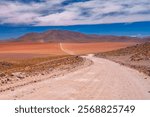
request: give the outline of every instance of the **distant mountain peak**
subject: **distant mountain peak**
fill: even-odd
[[[28,33],[14,40],[16,42],[34,42],[32,43],[37,42],[41,43],[52,42],[57,42],[55,43],[62,42],[78,42],[76,43],[85,42],[139,42],[143,40],[137,37],[118,36],[104,35],[94,35],[84,34],[79,32],[75,32],[66,30],[49,30],[47,31],[46,31],[42,33],[36,33],[34,32]]]

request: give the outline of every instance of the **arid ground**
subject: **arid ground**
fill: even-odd
[[[68,69],[66,73],[63,73],[63,75],[54,77],[54,78],[50,77],[50,73],[49,75],[43,75],[45,76],[40,75],[38,78],[43,79],[38,82],[32,82],[26,85],[20,86],[18,87],[20,88],[15,87],[3,92],[1,92],[0,99],[13,99],[17,100],[22,99],[48,99],[46,100],[54,99],[58,99],[56,100],[63,99],[67,100],[82,99],[90,100],[94,99],[98,100],[99,99],[132,99],[150,99],[150,95],[149,91],[150,87],[150,80],[146,80],[143,78],[147,77],[147,76],[137,71],[121,65],[119,64],[105,59],[97,58],[91,55],[85,57],[94,62],[90,65],[86,66],[84,63],[84,67],[77,68],[75,71],[69,72],[69,70]],[[55,71],[60,73],[60,70]]]
[[[34,55],[32,56],[40,54],[41,55],[51,55],[53,56],[66,54],[62,51],[61,50],[58,43],[1,43],[0,46],[0,56],[3,57],[1,56],[5,54],[7,56],[14,54],[23,54],[21,55],[26,54],[26,55],[29,54],[31,56],[32,53]]]
[[[18,58],[31,58],[32,56],[35,57],[46,56],[46,55],[50,56],[65,55],[66,55],[60,48],[60,43],[0,43],[0,58],[14,58],[16,56]],[[99,43],[63,43],[63,46],[64,48],[74,52],[76,54],[82,54],[95,53],[107,51],[113,50],[126,47],[132,45],[136,43],[115,42],[111,43],[107,42],[101,42]]]
[[[114,42],[110,43],[106,42],[102,42],[100,43],[6,43],[0,44],[0,94],[0,99],[150,99],[150,85],[149,76],[127,67],[115,62],[101,58],[95,57],[92,53],[98,53],[103,52],[112,51],[130,46],[135,45],[135,43],[130,43]]]
[[[119,42],[101,42],[99,43],[63,43],[63,46],[64,48],[69,50],[75,53],[76,54],[86,54],[93,53],[104,52],[114,50],[118,50],[116,49],[122,48],[133,45],[136,43]]]
[[[96,54],[96,56],[102,58],[106,58],[113,61],[120,63],[120,64],[128,66],[146,74],[149,76],[150,76],[150,42],[145,42],[147,43],[137,44],[133,46],[128,47],[120,49],[107,52],[103,52]]]

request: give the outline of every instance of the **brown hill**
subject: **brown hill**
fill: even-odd
[[[106,56],[104,55],[109,56],[119,56],[132,55],[131,57],[131,59],[133,55],[134,57],[137,56],[138,56],[142,59],[150,59],[150,42],[148,42],[141,44],[137,44],[133,46],[128,47],[121,49],[108,52],[102,53],[99,54],[101,55],[103,55]]]
[[[145,73],[150,76],[150,42],[145,42],[147,43],[138,44],[134,46],[128,47],[121,49],[111,51],[107,52],[101,53],[96,54],[97,57],[102,57],[113,60],[120,63],[124,65],[126,65],[139,70],[140,71]]]
[[[42,33],[29,33],[22,36],[17,39],[16,39],[12,41],[23,42],[43,42],[41,43],[48,42],[77,42],[75,43],[82,42],[141,42],[142,40],[138,38],[134,37],[120,36],[111,36],[105,35],[107,36],[103,35],[104,36],[100,35],[94,35],[84,34],[77,32],[68,31],[64,30],[49,30],[51,31],[47,31]]]

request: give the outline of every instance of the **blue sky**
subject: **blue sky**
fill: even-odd
[[[91,33],[93,32],[97,34],[101,34],[103,32],[103,34],[108,34],[106,32],[109,32],[109,30],[111,30],[109,34],[113,34],[114,31],[114,34],[117,34],[115,33],[115,30],[113,31],[111,28],[114,28],[114,25],[111,24],[122,23],[122,28],[117,28],[116,31],[118,30],[120,32],[120,30],[126,31],[124,30],[122,28],[124,28],[124,24],[134,24],[134,22],[145,22],[144,25],[141,26],[149,26],[149,23],[148,22],[150,21],[150,3],[149,0],[0,0],[0,40],[1,38],[15,37],[27,32],[34,31],[37,32],[40,31],[43,31],[48,29],[55,28],[66,29],[66,26],[68,26],[68,29],[73,25],[77,25],[74,29],[71,28],[71,30],[78,30],[76,28],[77,27],[82,29],[81,32]],[[130,33],[136,32],[135,35],[147,35],[149,33],[146,27],[144,28],[142,27],[143,30],[140,33],[139,30],[137,31],[137,29],[133,27],[132,28],[131,30],[134,30],[130,32],[128,31],[128,35],[130,35]],[[87,27],[88,28],[83,30],[82,27],[91,25],[97,25],[95,30],[93,31],[90,29],[90,27]],[[109,25],[109,28],[105,28],[104,26],[105,31],[99,28],[102,28],[103,24],[106,24]],[[11,26],[13,30],[16,30],[16,32],[11,30]],[[20,31],[18,30],[18,26],[21,29]],[[123,34],[126,34],[127,32],[123,32],[120,35],[123,33]],[[48,28],[48,26],[54,26],[54,27],[50,27]],[[82,25],[82,27],[79,27],[80,25]],[[23,29],[26,29],[26,30],[22,31]],[[147,25],[145,25],[145,23],[147,23]],[[146,34],[144,34],[144,30]],[[44,26],[47,26],[44,28]],[[55,27],[55,26],[58,26],[58,27]],[[6,34],[6,32],[9,34]],[[101,26],[99,24],[101,24]],[[65,28],[63,26],[65,26]],[[18,33],[17,31],[19,31]],[[102,31],[101,33],[100,31]],[[138,24],[141,25],[141,24]],[[10,27],[10,30],[9,30]],[[8,30],[8,31],[5,31]],[[8,36],[5,36],[8,35]],[[97,29],[97,31],[96,30]],[[5,34],[4,33],[5,32]]]
[[[49,30],[57,29],[58,30],[67,30],[79,32],[88,34],[92,34],[109,35],[127,36],[137,36],[141,37],[146,36],[150,36],[150,22],[138,22],[134,23],[121,23],[109,24],[105,24],[87,25],[82,25],[64,26],[29,26],[11,26],[1,25],[0,28],[0,39],[4,39],[15,38],[25,34],[25,33],[36,32],[41,32]]]

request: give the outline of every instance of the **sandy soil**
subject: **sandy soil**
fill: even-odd
[[[0,53],[0,60],[3,59],[1,60],[12,59],[10,60],[15,59],[25,59],[36,58],[47,57],[51,55],[47,54],[34,54],[30,53],[32,54],[28,53]],[[52,56],[54,56],[53,54]]]
[[[73,54],[86,54],[93,53],[104,52],[114,50],[121,48],[122,48],[136,44],[134,43],[133,43],[129,42],[131,43],[119,42],[101,42],[99,43],[63,43],[63,47],[66,49],[71,51],[75,53]]]
[[[60,47],[60,43],[0,43],[0,58],[25,58],[40,57],[50,56],[65,55],[66,53],[61,50]],[[63,43],[63,47],[64,47],[69,50],[74,52],[76,54],[80,54],[95,53],[103,51],[107,51],[112,50],[129,46],[133,44],[134,43],[119,43],[115,42],[111,43],[104,42],[102,43]]]
[[[23,55],[24,54],[31,54],[29,55],[33,54],[33,57],[36,53],[37,54],[41,55],[39,54],[57,55],[62,55],[65,53],[63,52],[62,52],[58,43],[1,43],[0,46],[0,53],[7,54],[5,53],[9,54],[14,53],[14,54],[18,53]]]
[[[0,99],[70,99],[68,100],[75,99],[150,99],[150,92],[149,94],[150,86],[150,82],[148,79],[144,79],[145,77],[149,77],[142,74],[137,71],[114,62],[105,59],[93,57],[94,56],[90,55],[86,57],[86,58],[93,61],[93,63],[91,66],[81,69],[78,70],[60,77],[52,78],[54,79],[49,79],[32,84],[30,84],[17,88],[12,91],[8,91],[0,93]],[[40,76],[43,77],[45,76]]]

